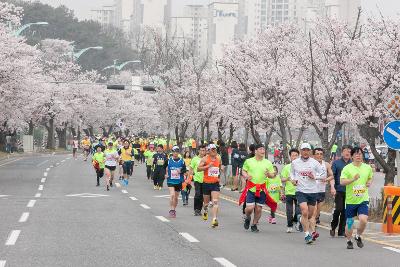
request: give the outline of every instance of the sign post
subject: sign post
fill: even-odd
[[[383,133],[383,137],[385,142],[388,146],[390,148],[394,150],[396,150],[396,155],[397,175],[397,180],[396,184],[400,187],[400,152],[399,154],[400,148],[400,120],[396,120],[391,122],[386,125]]]

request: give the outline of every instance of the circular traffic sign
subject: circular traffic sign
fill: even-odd
[[[398,120],[397,120],[389,123],[385,126],[383,134],[383,138],[386,144],[392,149],[396,150],[400,150],[400,121]]]

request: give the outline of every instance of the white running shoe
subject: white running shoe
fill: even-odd
[[[292,227],[288,227],[286,233],[293,233],[293,228]]]

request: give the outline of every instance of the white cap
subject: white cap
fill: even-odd
[[[308,143],[304,143],[302,144],[300,149],[303,150],[303,149],[307,149],[311,150],[311,145]]]
[[[217,148],[215,144],[209,144],[208,146],[208,150],[215,149]]]
[[[172,151],[175,152],[179,152],[179,147],[177,146],[173,146]]]

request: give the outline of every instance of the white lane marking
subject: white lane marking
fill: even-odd
[[[5,244],[6,246],[15,245],[16,242],[20,234],[21,230],[13,230],[10,234]]]
[[[150,209],[150,207],[145,204],[140,204],[141,207],[145,209]]]
[[[222,266],[227,267],[236,267],[236,265],[235,265],[226,259],[224,258],[216,257],[218,258],[214,258],[214,260],[221,264]]]
[[[10,195],[0,195],[0,198],[7,197]]]
[[[134,197],[130,197],[131,200],[135,201],[139,200],[138,199]]]
[[[4,260],[5,261],[1,260],[0,261],[0,267],[5,267],[6,265],[6,261]]]
[[[127,194],[129,192],[126,190],[121,190],[122,193]]]
[[[38,167],[42,165],[47,162],[49,161],[47,160],[46,160],[42,162],[37,165],[37,167]]]
[[[46,168],[47,173],[50,169],[51,168]]]
[[[46,172],[44,172],[43,176],[46,177],[47,177],[48,173]]]
[[[67,157],[66,160],[69,160],[70,158],[71,157]]]
[[[42,178],[41,181],[41,183],[45,183],[46,182],[46,178]]]
[[[24,212],[21,216],[19,220],[19,222],[26,222],[29,216],[29,212]]]
[[[41,197],[41,193],[36,193],[35,196],[35,198],[40,198]]]
[[[61,163],[59,163],[57,161],[56,166],[57,166]]]
[[[66,161],[64,160],[61,161],[62,163]]]
[[[115,183],[117,188],[120,188],[122,186],[118,183]]]
[[[39,191],[43,191],[44,187],[43,185],[39,185],[38,189]]]
[[[178,233],[190,242],[199,242],[199,240],[198,240],[194,237],[188,233]]]
[[[163,216],[155,216],[156,218],[163,222],[168,222],[170,221]]]
[[[0,165],[0,167],[3,166],[7,165],[8,164],[13,163],[13,162],[21,160],[21,158],[13,160],[12,160]]]
[[[36,201],[37,200],[30,200],[27,205],[28,208],[31,208],[35,205]]]
[[[398,249],[391,247],[382,247],[385,249],[390,250],[395,252],[400,253],[400,249]]]
[[[51,165],[50,168],[53,168],[55,166]]]
[[[109,195],[96,194],[88,193],[82,193],[80,194],[75,194],[65,195],[68,197],[79,197],[88,198],[103,197],[108,197]]]

